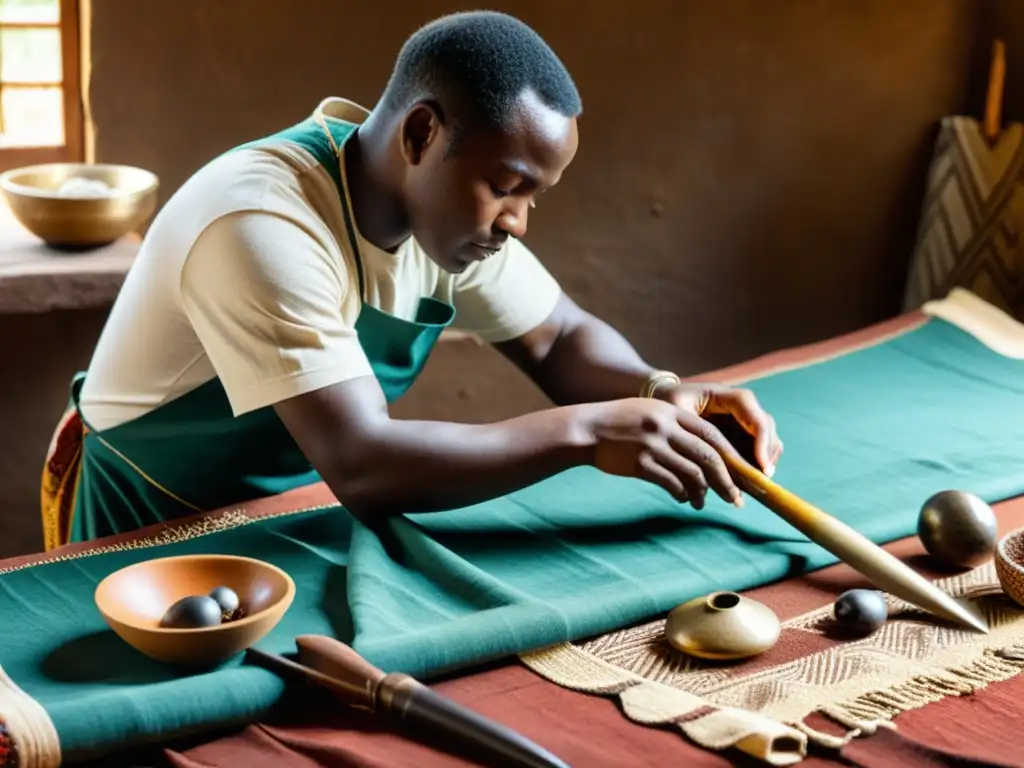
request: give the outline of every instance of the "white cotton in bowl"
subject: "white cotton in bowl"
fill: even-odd
[[[73,177],[63,182],[58,189],[57,192],[60,197],[75,198],[101,198],[114,196],[115,192],[108,184],[100,180],[90,179],[79,177]]]

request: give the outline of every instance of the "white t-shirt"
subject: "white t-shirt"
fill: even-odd
[[[155,217],[110,314],[89,367],[79,402],[83,417],[96,430],[108,428],[143,415],[219,376],[236,416],[335,383],[373,374],[354,330],[361,304],[357,272],[334,180],[309,152],[293,144],[282,144],[229,152],[204,166],[179,189]],[[413,320],[420,298],[428,295],[452,303],[457,311],[453,327],[492,343],[516,338],[543,323],[561,295],[558,284],[524,244],[511,238],[502,251],[456,275],[442,271],[410,237],[393,255],[374,247],[357,232],[366,282],[366,301],[382,311]],[[324,116],[359,124],[369,112],[344,99],[327,99],[317,108]]]

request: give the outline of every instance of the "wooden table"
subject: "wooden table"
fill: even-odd
[[[625,718],[613,699],[574,692],[545,681],[514,659],[487,668],[474,670],[436,684],[439,691],[515,728],[575,766],[586,768],[683,765],[697,766],[764,765],[731,751],[715,753],[696,747],[674,729],[645,727]],[[228,733],[203,734],[187,742],[101,761],[100,765],[148,765],[181,768],[225,768],[229,766],[295,768],[334,766],[340,768],[455,767],[475,764],[437,745],[417,743],[391,730],[388,725],[362,713],[340,709],[328,698],[313,696],[291,711]],[[1019,724],[1024,715],[1024,676],[1017,676],[961,698],[951,697],[896,717],[897,730],[881,729],[871,737],[854,740],[838,754],[813,755],[800,765],[907,766],[1024,766],[1024,749],[1019,748]],[[783,620],[832,601],[843,589],[868,585],[847,567],[839,565],[748,592],[775,609]],[[707,375],[720,380],[749,376],[834,355],[875,341],[921,318],[907,315],[840,338],[794,350],[787,350]],[[247,505],[247,514],[259,516],[333,501],[330,491],[320,484]],[[1023,496],[996,505],[1001,532],[1024,526]],[[915,537],[886,545],[889,550],[927,572],[919,558],[923,549]],[[153,534],[151,529],[67,548],[70,552]],[[0,561],[0,567],[35,560],[35,556]],[[815,724],[826,731],[830,726],[824,721]]]

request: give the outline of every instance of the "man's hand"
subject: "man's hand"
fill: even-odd
[[[714,415],[729,415],[754,439],[754,457],[765,474],[771,478],[783,450],[783,445],[777,434],[775,422],[763,408],[750,390],[715,384],[691,383],[683,383],[675,385],[658,387],[653,396],[675,405],[681,412],[702,418]]]
[[[696,509],[703,509],[709,485],[722,499],[742,507],[742,495],[730,476],[722,454],[739,454],[714,425],[686,409],[658,399],[633,398],[609,402],[570,407],[569,411],[579,415],[583,427],[593,445],[593,465],[608,474],[641,479],[661,486],[681,502],[688,501]]]
[[[652,370],[623,336],[611,326],[583,310],[567,296],[562,295],[554,311],[542,325],[517,339],[496,345],[498,349],[521,369],[558,405],[611,402],[636,396]],[[751,391],[721,385],[684,383],[673,386],[663,385],[656,390],[653,397],[672,404],[682,413],[702,420],[710,416],[729,416],[754,438],[754,461],[770,477],[782,451],[773,420],[762,408]]]

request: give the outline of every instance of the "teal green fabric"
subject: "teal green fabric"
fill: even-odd
[[[139,528],[178,517],[272,495],[319,481],[320,477],[270,406],[236,417],[219,378],[215,378],[188,393],[132,421],[100,431],[90,428],[84,438],[82,467],[70,529],[70,541],[84,541]],[[389,403],[399,399],[412,385],[424,367],[442,331],[455,319],[454,306],[431,297],[421,297],[416,316],[410,321],[386,313],[364,302],[355,326],[360,343]],[[364,287],[363,267],[340,175],[339,161],[326,132],[341,147],[356,129],[353,124],[329,118],[323,127],[312,118],[277,134],[244,146],[290,142],[306,148],[335,180],[358,268],[360,296]],[[72,402],[77,409],[85,374],[78,374],[72,382]]]
[[[297,633],[327,633],[346,641],[383,669],[407,671],[426,679],[500,657],[609,630],[663,614],[682,601],[719,589],[744,589],[836,562],[834,558],[752,500],[741,511],[714,499],[701,512],[679,505],[656,487],[580,467],[490,503],[439,514],[402,516],[375,534],[336,507],[247,525],[182,543],[42,565],[0,576],[0,666],[50,713],[69,761],[94,752],[259,717],[280,698],[284,685],[276,675],[237,658],[208,674],[181,674],[142,657],[107,630],[91,599],[98,581],[114,570],[144,559],[196,552],[240,553],[261,558],[283,567],[296,579],[298,593],[292,609],[258,647],[273,652],[292,652]],[[945,487],[971,490],[990,502],[1024,493],[1024,362],[1001,358],[952,325],[934,320],[901,336],[833,360],[755,380],[749,384],[776,419],[787,450],[776,480],[880,543],[915,533],[919,504]]]

